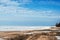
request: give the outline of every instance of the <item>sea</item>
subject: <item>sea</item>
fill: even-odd
[[[37,30],[48,29],[52,27],[55,27],[53,26],[0,26],[0,31],[19,31],[30,30]]]

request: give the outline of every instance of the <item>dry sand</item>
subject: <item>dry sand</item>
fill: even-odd
[[[58,39],[54,36],[58,35],[54,32],[50,32],[44,33],[46,32],[40,32],[37,30],[38,31],[34,30],[36,31],[32,30],[30,31],[3,31],[5,32],[1,31],[0,32],[0,38],[3,38],[5,40],[56,40]]]

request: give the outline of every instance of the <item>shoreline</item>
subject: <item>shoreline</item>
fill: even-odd
[[[54,26],[0,26],[0,31],[19,31],[30,30],[37,30],[48,29],[52,27],[56,27]]]

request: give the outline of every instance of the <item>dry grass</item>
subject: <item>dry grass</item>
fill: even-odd
[[[57,40],[57,38],[55,36],[56,34],[52,32],[48,33],[50,32],[46,33],[42,32],[38,33],[28,34],[23,34],[26,33],[30,33],[35,31],[21,31],[23,32],[19,31],[11,31],[9,32],[0,32],[0,37],[6,40]]]

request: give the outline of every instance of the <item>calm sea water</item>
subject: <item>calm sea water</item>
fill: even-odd
[[[18,31],[29,30],[37,30],[44,29],[48,29],[52,26],[0,26],[0,31]]]

